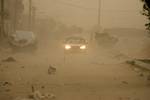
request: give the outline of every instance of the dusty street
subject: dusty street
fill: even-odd
[[[13,100],[17,97],[25,97],[29,95],[32,91],[31,86],[34,86],[36,90],[40,91],[44,93],[52,93],[57,97],[52,99],[57,100],[149,100],[150,96],[150,81],[144,76],[140,76],[140,70],[136,70],[130,65],[126,63],[126,61],[135,58],[150,58],[149,48],[150,40],[146,33],[135,33],[134,31],[130,31],[130,33],[121,30],[116,32],[111,30],[112,35],[118,38],[118,43],[111,47],[107,47],[99,46],[94,42],[89,44],[87,52],[83,53],[65,54],[63,50],[61,43],[61,38],[60,40],[53,37],[41,40],[38,49],[34,52],[26,52],[12,53],[8,51],[2,50],[0,52],[0,100]],[[54,74],[49,74],[48,71],[50,65],[57,69]],[[9,57],[13,57],[16,61],[7,62],[3,60]],[[137,34],[136,36],[133,34]]]

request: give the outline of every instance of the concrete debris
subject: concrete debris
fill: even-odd
[[[4,62],[16,62],[16,59],[12,57],[9,57],[3,60],[1,61]]]
[[[51,65],[50,65],[48,69],[48,74],[51,75],[56,73],[56,68]]]
[[[126,63],[133,65],[140,69],[150,71],[150,60],[148,59],[135,59],[131,61],[126,61]]]
[[[37,90],[38,91],[34,91],[30,96],[29,94],[29,99],[38,100],[50,100],[56,98],[56,96],[54,94],[50,93],[46,93],[44,94]]]
[[[5,81],[7,82],[0,82],[0,86],[11,86],[12,84],[12,83]]]
[[[25,98],[26,97],[22,97],[24,98],[18,97],[15,99],[13,100],[51,100],[56,98],[56,96],[54,94],[50,93],[46,93],[44,94],[37,90],[38,91],[35,91],[27,97]]]
[[[50,93],[41,93],[40,91],[36,90],[34,86],[31,86],[32,90],[32,93],[29,95],[28,96],[29,99],[38,100],[50,100],[56,98],[56,96],[54,94]]]

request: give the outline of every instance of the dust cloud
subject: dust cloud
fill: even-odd
[[[8,9],[9,17],[4,19],[4,30],[7,35],[2,36],[0,41],[0,100],[75,100],[149,100],[150,88],[150,34],[145,28],[146,18],[140,14],[140,10],[142,10],[142,2],[135,0],[111,0],[113,1],[105,0],[101,0],[101,13],[99,26],[98,24],[98,1],[84,0],[26,0],[14,3],[14,1],[10,2],[6,0],[5,5]],[[12,7],[8,6],[7,4],[11,5]]]

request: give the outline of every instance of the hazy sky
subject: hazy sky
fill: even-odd
[[[34,4],[37,8],[37,15],[43,17],[47,16],[51,16],[56,18],[61,21],[69,25],[71,25],[75,24],[81,26],[85,28],[88,28],[95,25],[97,22],[97,16],[98,0],[33,0]],[[146,18],[141,15],[140,12],[142,9],[142,2],[141,4],[140,0],[101,0],[101,23],[102,27],[106,28],[117,27],[136,28],[143,28],[144,30],[144,25]],[[27,1],[29,0],[25,0]]]

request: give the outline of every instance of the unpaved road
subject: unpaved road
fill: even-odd
[[[0,60],[4,59],[10,56],[14,57],[16,60],[16,62],[0,62],[0,100],[14,100],[17,96],[24,97],[31,93],[31,86],[34,85],[36,89],[42,92],[51,93],[55,94],[56,96],[55,100],[150,100],[150,83],[145,77],[141,77],[137,71],[133,70],[132,66],[125,63],[125,61],[134,58],[138,57],[142,58],[145,57],[149,57],[146,51],[142,52],[147,48],[147,46],[150,42],[146,35],[138,35],[133,38],[133,36],[128,34],[128,35],[117,34],[114,32],[116,37],[120,39],[118,43],[114,46],[110,48],[108,47],[102,47],[92,44],[86,53],[64,54],[61,44],[61,41],[54,39],[46,39],[42,41],[38,50],[32,53],[9,53],[1,51]],[[48,69],[50,64],[56,68],[56,72],[53,76],[48,74]]]

